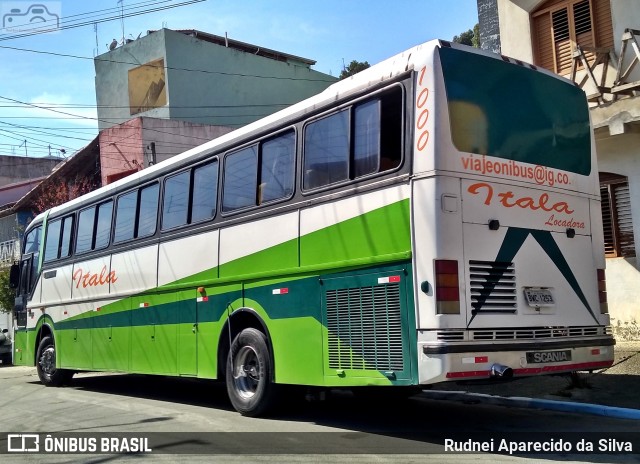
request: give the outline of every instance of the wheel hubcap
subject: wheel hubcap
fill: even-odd
[[[254,396],[258,388],[260,381],[260,368],[257,354],[253,348],[248,346],[243,346],[238,352],[235,357],[233,371],[234,384],[237,392],[244,398],[250,398]]]
[[[43,372],[49,376],[55,373],[56,368],[55,367],[55,350],[53,346],[48,346],[42,353],[40,358],[39,363]]]

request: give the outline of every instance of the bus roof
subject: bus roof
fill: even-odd
[[[458,44],[437,40],[432,40],[413,47],[372,66],[348,78],[333,84],[318,94],[205,143],[124,178],[79,197],[49,210],[50,214],[55,214],[75,208],[80,204],[90,202],[126,189],[129,185],[133,186],[153,179],[159,172],[168,170],[173,166],[179,166],[197,155],[212,154],[218,149],[284,120],[288,120],[321,108],[329,102],[372,86],[383,84],[406,72],[413,70],[416,62],[424,61],[425,56],[438,47],[445,46],[463,49],[469,52],[481,54],[496,59],[504,58],[497,54]],[[547,70],[535,68],[563,80],[567,80]],[[31,223],[36,224],[46,213],[41,213]],[[515,64],[526,64],[516,60],[512,60]]]

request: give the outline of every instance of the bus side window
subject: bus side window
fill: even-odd
[[[188,223],[189,201],[189,196],[191,177],[191,172],[188,170],[167,178],[164,183],[164,191],[162,211],[162,229],[165,230],[184,225]]]
[[[397,168],[400,165],[402,157],[402,139],[403,119],[402,90],[396,87],[386,94],[382,96],[380,108],[381,109],[380,124],[380,172]]]
[[[190,222],[193,223],[209,219],[214,217],[216,213],[217,198],[218,162],[214,161],[194,169],[193,176],[192,201],[191,204],[191,217]]]
[[[403,104],[403,91],[398,85],[385,91],[375,98],[356,103],[350,107],[341,111],[308,123],[304,130],[304,152],[303,185],[304,189],[313,189],[348,180],[352,180],[382,172],[392,170],[400,166],[402,158]]]
[[[60,219],[53,221],[48,223],[47,228],[45,247],[44,254],[44,262],[49,262],[49,261],[57,259],[59,254],[60,239],[61,227],[61,221]]]
[[[295,132],[289,131],[260,144],[260,176],[258,190],[258,204],[288,197],[293,194],[293,184],[295,164]]]
[[[229,212],[238,209],[251,206],[255,206],[257,197],[258,148],[256,144],[230,154],[225,157],[224,168],[222,208],[224,212]]]
[[[304,140],[304,174],[303,185],[305,189],[320,187],[349,179],[349,110],[347,109],[312,122],[305,127]]]
[[[76,236],[76,244],[75,253],[83,253],[92,249],[93,236],[94,232],[95,210],[95,206],[92,206],[83,210],[79,213],[78,228]]]
[[[141,189],[140,190],[140,194],[139,207],[137,221],[137,230],[136,237],[139,238],[154,235],[156,231],[158,213],[159,191],[159,183],[155,183]]]

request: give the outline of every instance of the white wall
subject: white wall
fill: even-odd
[[[626,28],[640,30],[640,1],[636,0],[611,0],[613,30],[616,55],[621,51],[621,38]],[[626,69],[628,65],[634,57],[633,51],[630,43],[628,43],[623,68]],[[626,82],[634,82],[640,80],[640,67],[636,67]],[[640,37],[636,37],[636,40],[640,40]]]
[[[633,212],[634,234],[636,241],[636,258],[610,258],[606,260],[606,272],[608,301],[611,323],[617,338],[622,339],[640,339],[640,333],[636,324],[640,324],[640,267],[640,202],[640,133],[628,132],[624,134],[597,140],[596,144],[598,155],[599,171],[604,172],[609,172],[627,176],[629,183],[629,187]]]

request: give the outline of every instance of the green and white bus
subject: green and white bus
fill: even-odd
[[[443,41],[431,40],[333,85],[321,94],[37,216],[26,230],[21,261],[13,269],[16,297],[15,363],[35,366],[44,385],[65,385],[75,371],[109,371],[225,379],[232,405],[243,415],[260,415],[275,404],[285,385],[325,388],[377,387],[379,395],[445,381],[515,377],[603,368],[612,365],[614,344],[607,313],[598,175],[585,94],[571,82],[526,63]]]

